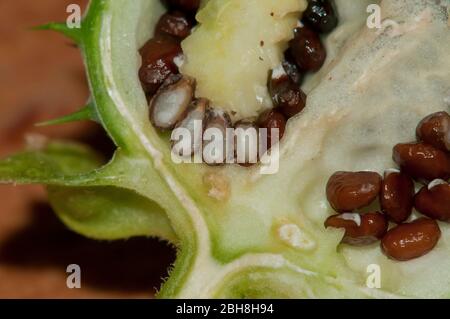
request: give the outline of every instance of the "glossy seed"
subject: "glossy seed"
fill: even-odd
[[[408,144],[399,144],[394,147],[393,154],[393,159],[400,167],[402,171],[419,181],[431,181],[437,179],[442,179],[446,180],[450,178],[450,156],[446,153],[438,149],[431,145],[422,143],[412,143]]]
[[[150,102],[150,120],[155,127],[164,130],[173,129],[178,122],[183,119],[190,104],[193,98],[195,89],[195,80],[189,77],[179,75],[175,75],[167,79]]]
[[[274,145],[281,140],[284,134],[286,126],[286,119],[284,115],[279,112],[275,110],[267,110],[260,115],[257,122],[260,128],[264,128],[267,129],[267,149],[270,149],[272,145]],[[277,136],[273,134],[279,134]]]
[[[185,14],[177,11],[171,13],[167,13],[162,16],[156,25],[155,34],[160,35],[168,35],[183,39],[190,35],[192,24],[189,19]]]
[[[301,89],[300,87],[291,80],[289,76],[285,75],[277,78],[270,77],[269,82],[268,89],[274,104],[288,119],[298,114],[305,108],[307,96]]]
[[[139,70],[139,77],[144,91],[149,95],[154,95],[167,78],[172,75],[178,73],[178,68],[173,60],[182,54],[182,51],[179,42],[170,37],[157,37],[148,41],[140,51],[142,58],[142,64]]]
[[[291,55],[289,50],[285,52],[285,58],[282,63],[282,65],[286,73],[290,78],[296,85],[300,86],[303,80],[304,75],[296,64],[292,56]]]
[[[324,46],[321,41],[320,36],[308,27],[304,27],[302,28],[295,28],[295,34],[294,38],[290,42],[290,52],[295,60],[297,64],[302,71],[311,71],[315,72],[319,70],[323,65],[325,61],[326,57],[326,51]]]
[[[322,33],[329,33],[337,26],[338,22],[337,16],[333,7],[332,1],[328,0],[309,0],[309,4],[307,9],[303,14],[303,22],[317,32]]]
[[[367,206],[373,202],[379,194],[382,180],[381,176],[375,172],[337,172],[331,176],[327,184],[326,189],[327,199],[334,210],[338,212],[350,212],[363,207]]]
[[[209,106],[209,100],[202,98],[192,101],[187,111],[186,115],[176,126],[172,134],[172,151],[176,154],[183,157],[190,156],[200,151],[203,139],[203,128],[206,111]],[[189,130],[189,138],[186,136],[180,141],[178,137],[174,140],[174,134],[178,128]]]
[[[221,110],[213,108],[209,108],[207,111],[205,126],[205,139],[203,143],[203,158],[205,163],[215,166],[223,164],[234,158],[234,148],[233,141],[230,141],[227,135],[227,129],[232,127],[232,122],[230,116],[225,112]],[[209,133],[216,135],[221,139],[222,147],[217,149],[215,147],[209,152],[209,145],[214,146],[210,143],[216,143],[216,141],[212,141],[212,135],[210,138],[208,134]],[[228,149],[232,153],[227,154]],[[232,144],[231,146],[227,144]]]
[[[343,243],[360,246],[371,244],[381,239],[386,234],[388,227],[388,222],[386,218],[383,214],[377,212],[375,213],[362,214],[354,213],[346,213],[332,216],[327,219],[325,223],[325,227],[341,228],[345,229],[345,234],[342,240]]]
[[[416,130],[417,139],[431,145],[444,151],[450,151],[450,115],[446,112],[439,112],[430,115],[423,119],[419,124]]]
[[[442,180],[436,180],[431,183],[427,186],[423,187],[415,197],[414,207],[421,213],[431,218],[446,222],[450,222],[450,185],[446,182]]]
[[[398,224],[407,220],[412,212],[415,190],[413,180],[406,174],[399,172],[386,172],[382,183],[380,197],[380,203],[382,210],[388,217],[392,221]]]
[[[383,251],[389,258],[400,261],[406,261],[420,257],[431,251],[436,245],[441,235],[440,229],[436,221],[426,218],[421,218],[409,223],[402,224],[388,231],[388,233],[382,238],[381,247]]]

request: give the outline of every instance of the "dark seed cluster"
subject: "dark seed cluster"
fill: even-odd
[[[355,245],[366,245],[381,239],[381,248],[388,257],[400,261],[406,261],[425,255],[434,248],[440,238],[441,232],[436,220],[450,223],[450,116],[447,112],[440,112],[429,115],[418,124],[416,132],[417,142],[396,145],[393,150],[393,159],[401,170],[394,169],[386,171],[383,178],[376,172],[338,172],[331,176],[327,184],[326,190],[327,198],[331,206],[339,214],[329,217],[325,222],[325,227],[341,228],[345,229],[344,243]],[[379,197],[380,211],[375,213],[363,214],[359,210],[372,204]],[[411,216],[414,208],[425,216],[407,223]],[[415,182],[422,186],[419,192],[415,193]],[[389,221],[395,225],[388,231],[389,226]]]
[[[160,130],[170,130],[176,127],[192,128],[192,122],[199,119],[204,121],[204,129],[211,127],[216,127],[224,131],[228,128],[247,128],[254,127],[268,129],[267,146],[271,146],[275,139],[271,134],[271,129],[275,128],[279,130],[279,140],[283,136],[288,119],[300,113],[305,108],[307,96],[300,88],[304,75],[309,72],[317,72],[322,66],[326,58],[326,51],[320,37],[320,33],[327,33],[333,30],[337,24],[337,17],[334,7],[333,1],[325,0],[320,1],[310,0],[308,8],[304,14],[302,22],[303,26],[294,29],[294,37],[290,42],[281,66],[282,72],[270,72],[268,82],[268,89],[274,105],[273,109],[262,113],[258,118],[245,120],[233,124],[228,113],[212,108],[208,100],[195,97],[195,79],[180,75],[178,68],[178,61],[183,61],[183,54],[180,42],[189,35],[196,22],[194,17],[200,5],[200,0],[162,0],[169,10],[158,21],[153,38],[148,41],[140,51],[142,58],[142,65],[139,70],[139,77],[149,101],[151,123]],[[196,107],[200,100],[203,108]],[[251,166],[252,162],[247,163],[243,166]],[[264,47],[264,42],[260,40],[260,45]],[[214,165],[218,163],[208,163]]]

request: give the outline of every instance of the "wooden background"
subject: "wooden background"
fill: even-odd
[[[47,204],[44,188],[37,186],[0,186],[0,298],[64,298],[151,297],[174,257],[171,249],[155,240],[141,238],[118,242],[98,242],[82,238],[66,229],[56,218]],[[0,6],[0,155],[4,157],[21,150],[25,145],[25,136],[38,133],[51,137],[74,139],[87,142],[108,155],[114,148],[100,128],[90,123],[79,123],[40,129],[34,128],[34,123],[64,115],[78,109],[87,99],[88,93],[84,70],[78,50],[66,38],[52,32],[30,31],[30,27],[53,21],[65,21],[67,4],[78,3],[84,7],[87,1],[77,0],[18,0],[10,1],[2,0]],[[80,264],[82,272],[82,289],[68,289],[66,285],[66,266],[73,263]]]

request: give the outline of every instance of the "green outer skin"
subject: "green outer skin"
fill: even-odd
[[[102,44],[98,40],[103,37],[100,33],[105,20],[105,14],[109,14],[108,9],[114,3],[110,1],[91,1],[87,15],[83,22],[83,36],[81,46],[84,54],[93,95],[92,98],[96,106],[98,118],[118,147],[126,153],[135,154],[143,154],[149,163],[153,166],[152,159],[145,152],[143,145],[137,142],[136,132],[131,129],[129,123],[121,121],[125,116],[110,106],[116,104],[107,93],[111,83],[104,77],[103,58],[100,54]],[[170,220],[180,243],[189,243],[185,249],[180,250],[174,269],[171,274],[170,280],[164,285],[168,296],[176,294],[177,288],[176,282],[182,281],[184,275],[192,264],[192,260],[195,256],[195,249],[191,249],[190,245],[195,246],[196,239],[194,234],[190,231],[190,222],[185,216],[182,205],[172,196],[166,196],[171,193],[164,180],[155,172],[150,173],[151,167],[146,174],[148,179],[152,175],[156,175],[150,180],[154,184],[161,187],[148,187],[149,192],[145,191],[143,185],[138,186],[142,189],[144,195],[157,201],[167,212],[171,212]],[[137,114],[132,115],[137,118]]]
[[[93,238],[110,240],[135,236],[153,236],[172,242],[178,248],[178,256],[169,277],[158,294],[159,298],[264,297],[307,298],[322,297],[333,298],[400,297],[401,293],[365,288],[365,274],[352,272],[336,248],[342,236],[342,231],[328,231],[311,219],[299,217],[299,211],[306,210],[296,197],[295,185],[284,185],[290,192],[283,189],[272,192],[273,184],[282,186],[286,178],[292,178],[292,172],[285,168],[281,173],[271,178],[266,177],[251,187],[247,183],[254,171],[235,167],[223,168],[220,172],[234,181],[229,200],[225,203],[209,198],[203,175],[217,171],[202,165],[174,165],[171,160],[167,136],[160,136],[149,123],[147,106],[136,72],[140,62],[136,52],[151,34],[155,21],[164,10],[158,0],[92,0],[82,23],[82,29],[68,29],[65,24],[49,24],[40,28],[59,31],[73,39],[81,49],[86,66],[92,97],[87,110],[52,123],[63,123],[71,120],[90,119],[99,122],[106,130],[118,148],[114,158],[106,165],[91,151],[79,145],[55,143],[35,152],[26,152],[0,162],[0,180],[6,183],[40,183],[49,185],[49,199],[63,222],[75,231]],[[299,250],[281,241],[276,232],[277,227],[287,223],[301,225],[315,242],[321,241],[314,250]]]
[[[103,240],[110,240],[139,235],[144,236],[155,236],[175,244],[177,239],[169,222],[163,210],[154,202],[131,191],[114,186],[114,178],[120,178],[112,172],[108,176],[109,181],[102,177],[103,171],[108,170],[110,166],[106,166],[102,169],[96,170],[104,161],[99,155],[84,146],[68,142],[56,141],[50,143],[40,150],[24,152],[0,162],[0,173],[3,183],[18,183],[22,184],[41,183],[48,185],[49,200],[62,220],[73,229],[87,237]]]

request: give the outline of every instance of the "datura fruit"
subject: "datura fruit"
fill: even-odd
[[[10,157],[0,162],[0,178],[4,183],[47,184],[50,202],[60,219],[71,229],[90,238],[110,240],[141,236],[157,237],[177,246],[177,259],[158,294],[159,298],[351,298],[450,297],[450,225],[439,222],[442,235],[436,247],[425,256],[405,262],[394,261],[385,256],[377,244],[362,247],[340,244],[345,232],[341,229],[324,227],[324,222],[333,212],[324,193],[328,178],[336,171],[374,171],[380,173],[394,167],[391,155],[394,144],[415,140],[414,129],[421,118],[434,112],[450,110],[450,46],[449,1],[405,0],[336,0],[339,23],[331,33],[321,35],[327,51],[327,59],[320,71],[305,78],[301,87],[308,97],[306,106],[301,113],[289,119],[279,147],[279,170],[274,174],[261,174],[260,165],[245,167],[237,165],[210,166],[205,164],[173,163],[170,148],[170,136],[154,127],[149,120],[148,103],[137,74],[142,62],[138,51],[152,37],[156,23],[167,8],[159,0],[91,0],[80,29],[70,29],[64,24],[52,23],[41,28],[62,32],[76,42],[83,54],[91,91],[90,103],[80,112],[50,123],[87,119],[101,123],[117,147],[116,155],[105,161],[93,150],[81,145],[59,141],[50,142],[36,150]],[[300,18],[307,8],[307,0],[203,0],[196,17],[199,23],[182,43],[185,58],[180,67],[181,73],[197,80],[197,92],[240,120],[273,107],[266,85],[268,72],[279,64]],[[380,23],[376,25],[376,6],[371,17],[369,5],[379,5]]]

